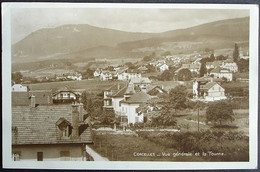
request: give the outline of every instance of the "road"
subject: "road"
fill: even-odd
[[[109,161],[107,158],[103,157],[90,147],[87,145],[86,146],[86,152],[91,156],[93,156],[91,157],[95,160],[93,161]]]

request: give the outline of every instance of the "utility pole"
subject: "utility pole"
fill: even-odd
[[[200,112],[199,100],[197,105],[198,107],[198,114],[197,112],[198,116],[198,133],[200,131],[199,128],[199,110]]]

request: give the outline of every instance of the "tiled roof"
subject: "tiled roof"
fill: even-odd
[[[127,86],[126,86],[122,88],[112,95],[111,97],[124,97],[125,92],[126,94]]]
[[[61,118],[65,119],[70,123],[72,123],[72,105],[41,105],[34,108],[30,108],[30,106],[12,106],[12,128],[15,128],[12,133],[13,137],[12,142],[14,144],[46,144],[69,143],[91,143],[92,141],[91,136],[91,132],[89,127],[81,134],[79,138],[75,139],[61,139],[58,134],[59,129],[56,124]]]
[[[131,78],[130,83],[137,84],[135,83],[140,83],[147,84],[151,83],[151,80],[149,78],[145,77],[140,77],[142,78]]]
[[[52,91],[50,90],[38,90],[34,91],[29,91],[29,96],[34,95],[35,97],[35,103],[40,105],[44,105],[53,104],[52,95]]]
[[[159,92],[159,90],[164,93],[167,93],[167,91],[163,89],[159,86],[147,86],[147,94],[151,95],[154,94],[154,90],[155,92]]]
[[[28,106],[30,104],[30,100],[29,97],[28,92],[12,92],[12,105],[15,106]]]
[[[148,94],[141,91],[139,92],[138,92],[131,96],[128,100],[122,102],[129,103],[144,103],[148,101],[148,100],[152,98],[152,96],[148,95]]]
[[[210,73],[230,73],[228,69],[225,69],[218,67],[212,70],[211,71]]]
[[[199,82],[208,82],[212,80],[215,82],[221,82],[224,80],[222,78],[218,78],[206,77],[203,77],[199,78],[194,79]]]
[[[215,82],[210,82],[205,85],[202,85],[200,89],[207,90],[208,90],[212,87],[218,83]]]

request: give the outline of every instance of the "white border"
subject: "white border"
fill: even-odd
[[[257,160],[258,152],[257,148],[258,144],[257,132],[258,130],[257,126],[258,120],[258,34],[259,12],[258,5],[224,4],[115,4],[101,3],[103,4],[91,3],[2,3],[2,76],[3,80],[2,85],[2,108],[3,106],[2,115],[2,122],[3,126],[2,130],[3,142],[3,152],[2,156],[3,160],[3,168],[21,168],[44,169],[119,169],[166,169],[170,170],[175,169],[253,169],[257,168]],[[250,82],[249,86],[250,100],[250,123],[249,127],[250,139],[250,162],[139,162],[135,161],[113,162],[112,161],[106,162],[45,162],[15,162],[11,161],[11,91],[11,35],[10,12],[11,8],[141,8],[186,9],[246,9],[250,10],[250,43],[249,41],[250,49],[249,48],[250,56]]]

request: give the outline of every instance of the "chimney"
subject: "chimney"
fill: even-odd
[[[210,78],[210,82],[213,82],[214,81],[212,77]]]
[[[79,104],[72,104],[72,138],[75,139],[79,137],[79,112],[80,114],[79,109]]]
[[[31,107],[34,108],[36,107],[35,100],[35,96],[33,95],[31,95]]]
[[[118,82],[117,88],[118,86],[118,91],[120,88],[120,84]]]

